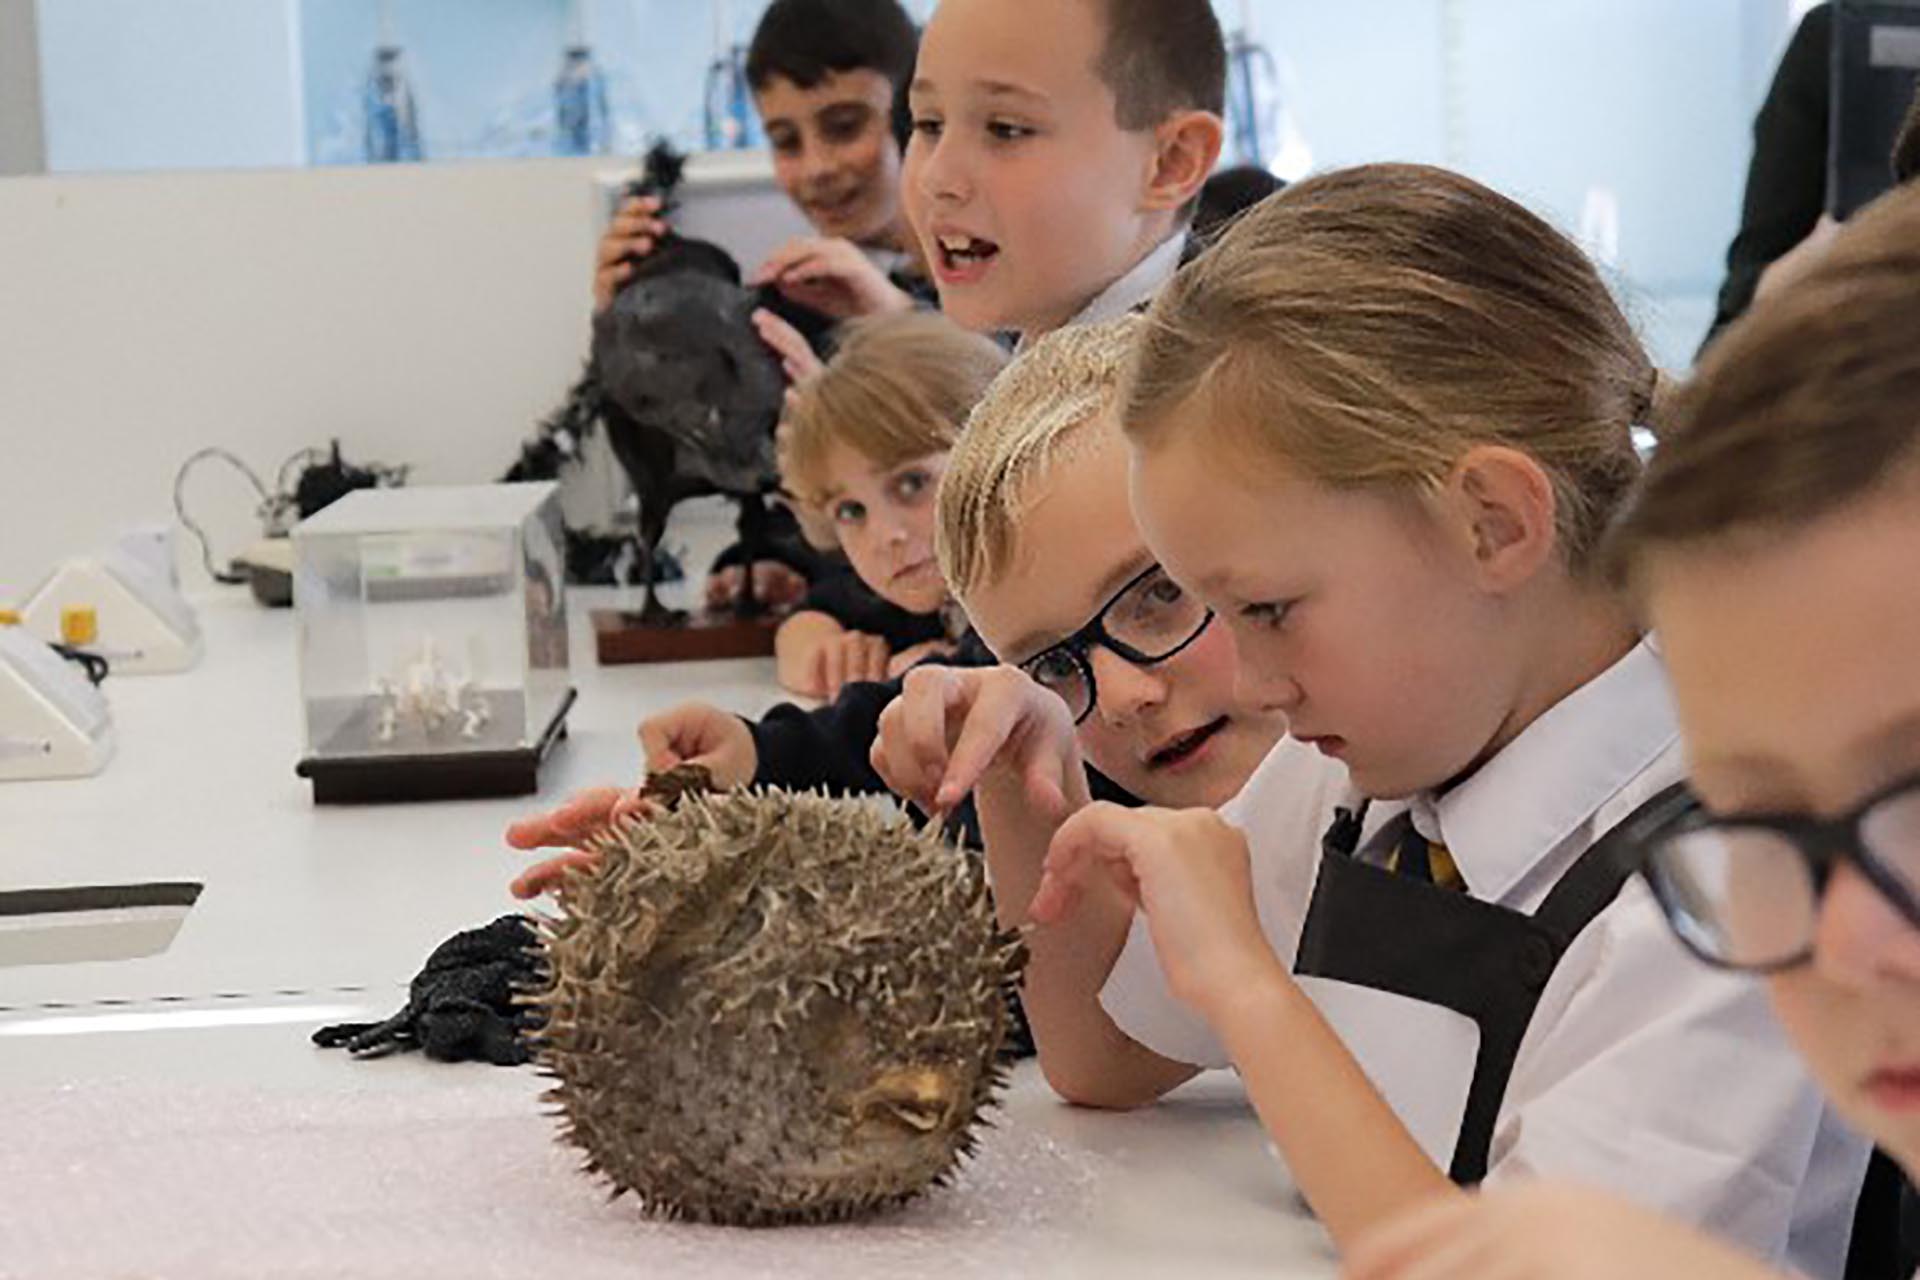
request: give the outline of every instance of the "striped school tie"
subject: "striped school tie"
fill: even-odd
[[[1430,883],[1451,892],[1464,892],[1466,887],[1450,852],[1443,844],[1429,840],[1420,833],[1409,818],[1387,860],[1386,866],[1390,872]]]

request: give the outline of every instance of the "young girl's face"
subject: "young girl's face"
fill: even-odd
[[[1718,816],[1765,812],[1835,816],[1920,771],[1920,548],[1920,497],[1909,484],[1757,550],[1678,552],[1656,564],[1650,577],[1651,607],[1675,688],[1698,796]],[[1843,1115],[1893,1153],[1910,1172],[1920,1168],[1920,936],[1856,870],[1843,866],[1834,873],[1817,917],[1813,961],[1769,978],[1775,1010]],[[1920,817],[1881,830],[1882,848],[1920,884]]]
[[[1391,798],[1438,785],[1473,766],[1510,729],[1520,646],[1501,600],[1476,587],[1465,542],[1408,500],[1336,491],[1286,474],[1273,464],[1244,465],[1197,421],[1169,427],[1164,442],[1134,451],[1131,479],[1134,510],[1152,550],[1180,584],[1210,604],[1235,640],[1242,702],[1285,714],[1293,736],[1342,761],[1365,794]]]
[[[932,454],[890,466],[881,465],[848,446],[836,443],[825,457],[824,501],[818,510],[831,523],[840,544],[862,581],[884,599],[914,613],[929,613],[943,606],[950,597],[934,556],[933,537],[936,488],[947,461],[947,453]]]

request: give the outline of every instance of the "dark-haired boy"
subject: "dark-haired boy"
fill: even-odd
[[[915,63],[918,32],[896,0],[774,0],[761,19],[749,46],[746,73],[771,150],[776,181],[817,233],[782,246],[754,275],[755,283],[772,283],[801,305],[838,318],[907,308],[914,298],[888,274],[921,275],[899,198],[901,157],[905,139],[905,91]],[[595,281],[596,309],[603,309],[665,230],[657,201],[641,197],[627,202],[609,225],[599,245]]]

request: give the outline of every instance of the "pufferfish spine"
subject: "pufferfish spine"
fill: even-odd
[[[542,921],[546,984],[529,998],[545,1017],[538,1050],[564,1139],[586,1152],[586,1169],[663,1217],[715,1224],[770,1225],[847,1220],[897,1205],[950,1178],[1004,1084],[1010,996],[1026,955],[1017,937],[997,927],[980,862],[900,817],[885,817],[865,802],[770,790],[681,795],[663,812],[610,829],[592,843],[600,865],[567,878],[557,917]]]

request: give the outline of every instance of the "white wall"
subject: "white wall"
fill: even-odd
[[[200,445],[225,445],[266,473],[295,450],[339,436],[350,458],[413,464],[422,483],[493,480],[577,372],[588,341],[592,250],[601,218],[600,159],[308,171],[0,179],[0,601],[19,600],[59,558],[103,544],[128,525],[171,518],[171,484],[179,462]],[[798,215],[764,185],[689,197],[686,224],[752,259],[795,227]],[[208,524],[223,558],[253,537],[251,490],[211,468],[189,488],[190,508]]]

